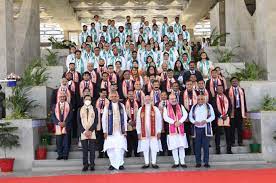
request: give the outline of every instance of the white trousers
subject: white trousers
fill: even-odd
[[[175,165],[178,165],[180,160],[180,164],[183,165],[185,164],[185,151],[184,147],[180,147],[180,148],[173,149],[172,152],[173,157]]]
[[[107,150],[107,154],[108,154],[111,166],[112,166],[117,169],[124,164],[124,149],[118,148],[111,148],[113,149],[109,149]]]
[[[155,165],[156,163],[157,152],[156,151],[148,150],[147,151],[143,151],[145,164],[148,165],[149,165],[150,159],[150,153],[151,155],[151,163]]]

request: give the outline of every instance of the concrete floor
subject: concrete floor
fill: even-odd
[[[3,177],[3,179],[11,177],[22,177],[53,176],[68,175],[97,174],[106,174],[127,173],[150,173],[157,172],[178,171],[203,171],[224,170],[237,170],[254,169],[275,168],[276,168],[276,163],[265,163],[267,164],[247,165],[218,165],[212,166],[212,164],[210,169],[203,168],[205,167],[199,168],[200,169],[194,167],[194,165],[186,165],[189,167],[186,169],[182,169],[180,168],[176,169],[172,169],[169,167],[160,166],[160,169],[156,170],[150,169],[146,170],[134,168],[130,168],[126,167],[126,169],[122,171],[111,171],[107,170],[109,168],[107,167],[106,166],[106,170],[99,170],[98,171],[96,166],[96,171],[92,172],[84,172],[86,173],[81,172],[81,166],[79,171],[71,171],[45,172],[21,172],[5,173],[1,173],[0,171],[0,181]]]

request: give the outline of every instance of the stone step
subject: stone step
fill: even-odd
[[[214,155],[210,155],[210,165],[222,165],[224,166],[229,165],[250,165],[263,164],[267,163],[263,159],[261,154],[255,154],[228,154]],[[63,171],[80,170],[82,166],[82,161],[79,157],[79,159],[70,159],[66,161],[62,160],[59,161],[55,160],[37,160],[33,161],[33,166],[32,171],[36,172],[51,171]],[[144,163],[143,157],[136,158],[125,158],[125,164],[124,164],[127,169],[139,170]],[[163,157],[158,157],[157,160],[161,168],[169,168],[173,162],[173,158],[168,156]],[[95,162],[97,170],[106,170],[109,165],[109,161],[106,157],[105,159],[96,159]],[[190,167],[194,167],[195,161],[195,156],[186,156],[185,160],[189,168]]]
[[[232,147],[232,152],[235,154],[245,154],[250,152],[250,150],[249,146],[239,146],[235,147]],[[71,151],[69,154],[69,158],[72,159],[78,159],[82,157],[82,151],[80,149],[76,149],[76,151]],[[57,155],[57,153],[54,149],[53,151],[48,151],[47,154],[47,159],[56,159]],[[216,151],[215,147],[210,147],[209,149],[209,153],[211,154],[215,154],[216,152]],[[226,153],[226,147],[224,146],[225,147],[221,147],[221,152],[222,154]],[[96,158],[98,153],[96,151]]]

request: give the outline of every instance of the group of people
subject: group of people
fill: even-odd
[[[145,162],[142,168],[158,168],[157,161],[157,156],[172,155],[174,162],[172,168],[182,167],[186,169],[185,155],[194,153],[196,158],[196,167],[201,167],[201,148],[204,152],[204,167],[209,168],[209,141],[211,136],[215,135],[216,153],[220,155],[220,138],[223,130],[226,137],[227,153],[232,154],[231,147],[235,145],[235,131],[238,130],[238,145],[242,147],[242,122],[247,116],[247,110],[244,90],[239,86],[239,80],[235,77],[231,78],[230,88],[219,67],[215,68],[205,52],[201,50],[200,55],[201,59],[196,63],[191,53],[191,45],[190,38],[185,25],[179,25],[179,17],[175,17],[175,22],[171,27],[168,23],[168,19],[164,16],[164,22],[159,29],[154,20],[152,27],[142,16],[137,39],[132,32],[130,17],[128,15],[125,26],[115,27],[115,20],[108,21],[108,25],[103,25],[99,20],[99,16],[95,15],[95,22],[91,22],[91,29],[87,31],[87,26],[83,26],[83,31],[80,35],[81,48],[71,47],[66,63],[68,69],[63,75],[60,87],[54,90],[51,101],[52,120],[56,127],[55,131],[57,144],[58,160],[68,160],[72,137],[79,139],[83,153],[83,171],[94,170],[95,151],[99,151],[99,158],[109,157],[110,163],[110,170],[119,169],[124,170],[124,157],[139,156],[143,152]]]

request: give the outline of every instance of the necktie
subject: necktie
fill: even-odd
[[[140,101],[140,99],[141,95],[139,90],[137,93],[137,101],[141,102]]]
[[[164,74],[164,80],[167,80],[167,75],[165,71]]]
[[[87,115],[87,122],[89,119],[89,108],[86,109]]]

